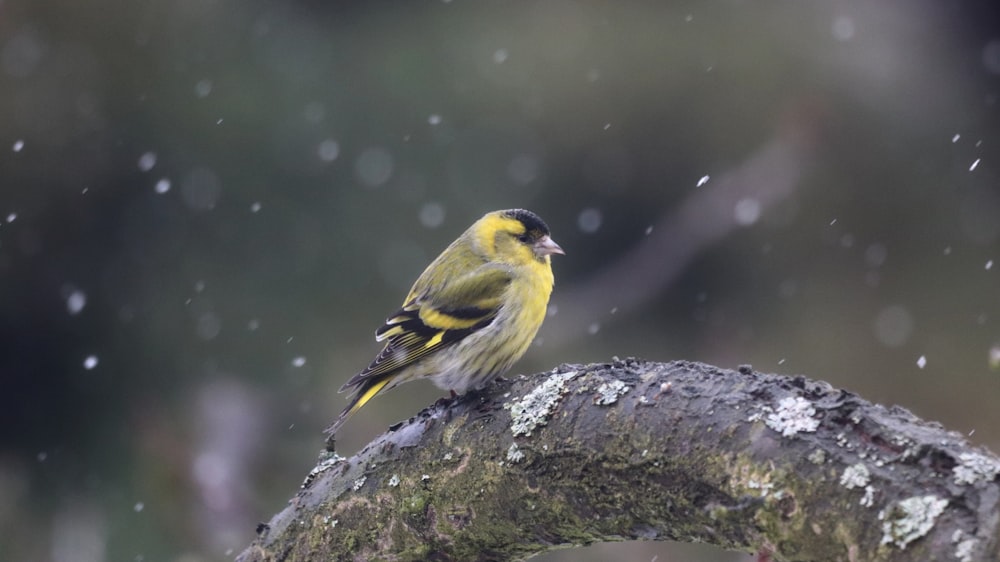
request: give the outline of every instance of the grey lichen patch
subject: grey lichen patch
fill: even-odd
[[[578,371],[571,371],[566,373],[553,374],[521,399],[506,404],[505,408],[510,410],[512,419],[510,429],[514,436],[524,435],[529,436],[538,426],[545,425],[548,418],[560,401],[565,390],[565,383],[577,375]]]
[[[613,380],[607,383],[602,383],[597,390],[597,395],[593,402],[598,405],[608,405],[613,404],[617,401],[619,397],[629,392],[630,387],[620,380]]]
[[[884,520],[882,527],[883,533],[881,544],[894,545],[904,550],[908,544],[926,535],[933,527],[936,520],[948,505],[948,500],[939,498],[933,495],[909,497],[901,501],[887,513],[880,513],[880,518]]]
[[[388,485],[391,487],[398,487],[400,483],[400,479],[398,475],[399,474],[393,474],[388,481]]]
[[[333,468],[342,462],[348,461],[345,457],[341,456],[335,452],[323,451],[320,455],[320,461],[310,472],[306,477],[300,487],[303,489],[308,488],[315,479],[321,474]]]
[[[871,507],[874,503],[874,497],[876,490],[873,486],[867,484],[864,488],[864,494],[862,498],[859,502],[860,505],[864,507]]]
[[[736,462],[730,467],[731,483],[735,492],[739,494],[753,495],[758,497],[765,498],[776,488],[775,479],[779,476],[772,471],[752,463],[740,460]]]
[[[863,416],[860,409],[852,411],[848,418],[852,424],[856,425],[860,424],[863,420]]]
[[[510,447],[508,448],[506,456],[507,461],[512,464],[515,464],[519,462],[524,459],[525,455],[523,451],[522,452],[516,443],[512,443]]]
[[[1000,472],[1000,463],[996,458],[978,453],[974,452],[964,453],[959,455],[959,463],[954,469],[954,475],[955,483],[959,485],[970,484],[974,484],[980,481],[992,481]]]
[[[954,553],[955,557],[961,562],[973,562],[975,553],[978,546],[979,540],[974,537],[966,537],[964,532],[959,528],[952,534],[952,543],[956,544]]]
[[[812,463],[818,465],[822,465],[826,460],[826,454],[824,450],[820,449],[815,449],[807,456],[807,460]]]
[[[819,420],[815,418],[815,409],[809,401],[799,396],[786,397],[779,401],[777,408],[765,418],[765,425],[787,437],[803,432],[815,432],[819,425]]]
[[[773,412],[773,409],[768,406],[761,406],[758,410],[751,413],[747,418],[747,422],[754,423],[764,419],[765,415]]]
[[[759,490],[760,497],[767,497],[770,492],[774,488],[774,484],[768,481],[764,480],[751,479],[746,482],[747,489],[752,490]]]
[[[353,491],[357,491],[361,489],[364,485],[367,479],[367,476],[362,476],[353,481],[352,488]]]
[[[842,474],[840,480],[841,485],[848,489],[862,488],[868,485],[870,478],[870,473],[867,467],[862,463],[857,463],[846,468]]]
[[[859,488],[863,488],[864,494],[858,503],[864,507],[871,507],[874,502],[874,496],[876,489],[869,484],[871,477],[870,471],[864,463],[857,463],[846,468],[842,474],[840,480],[840,484],[849,490]]]

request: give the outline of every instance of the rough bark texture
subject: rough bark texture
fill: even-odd
[[[611,364],[564,365],[548,373],[499,381],[480,393],[433,406],[385,433],[351,459],[325,454],[288,507],[259,529],[259,536],[238,561],[373,560],[507,561],[524,559],[542,551],[602,541],[643,540],[699,541],[734,550],[772,552],[774,561],[982,561],[999,559],[1000,463],[992,453],[972,448],[960,435],[919,419],[902,408],[873,405],[848,392],[800,377],[759,374],[747,367],[734,371],[688,362],[661,363],[616,359]]]

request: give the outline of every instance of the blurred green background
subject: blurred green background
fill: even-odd
[[[581,0],[369,2],[225,0],[0,0],[0,467],[0,559],[89,562],[112,560],[204,562],[229,559],[251,542],[255,524],[283,508],[315,461],[324,428],[345,404],[335,390],[378,352],[372,333],[431,259],[483,212],[521,206],[541,214],[568,255],[553,260],[557,283],[549,319],[516,373],[631,355],[659,360],[688,359],[822,379],[883,404],[899,404],[968,436],[971,442],[1000,451],[1000,372],[989,367],[990,353],[1000,355],[1000,31],[992,2],[602,2]],[[346,425],[337,444],[347,454],[443,394],[430,384],[416,383],[377,399]],[[635,542],[546,555],[538,560],[743,561],[750,555],[688,545]]]

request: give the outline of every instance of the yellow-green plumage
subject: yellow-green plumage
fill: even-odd
[[[415,379],[428,378],[441,388],[457,393],[480,387],[507,371],[525,352],[543,322],[554,281],[549,255],[564,252],[549,236],[549,229],[541,219],[529,211],[515,209],[489,213],[476,222],[437,257],[418,278],[398,311],[376,332],[376,340],[388,342],[369,367],[351,378],[340,391],[353,390],[350,404],[325,432],[331,435],[356,411],[381,392]]]

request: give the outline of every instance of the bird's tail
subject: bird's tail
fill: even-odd
[[[335,434],[346,421],[352,415],[366,404],[381,391],[383,390],[390,381],[392,377],[382,377],[379,379],[362,379],[357,386],[351,398],[349,404],[342,412],[335,421],[324,430],[328,443],[332,442]]]

